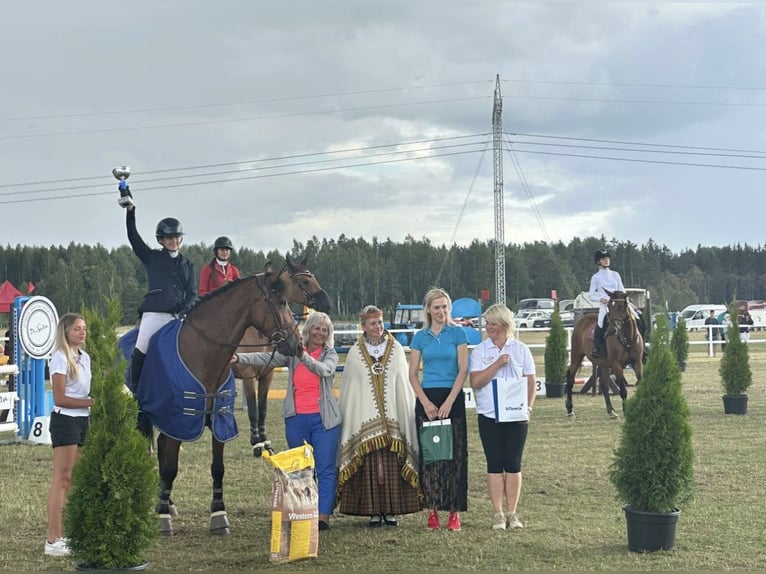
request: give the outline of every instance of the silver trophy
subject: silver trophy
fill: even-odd
[[[120,193],[120,198],[118,199],[118,203],[122,208],[135,207],[135,205],[127,181],[131,171],[129,166],[120,166],[114,168],[112,171],[113,175],[119,182],[118,189]]]

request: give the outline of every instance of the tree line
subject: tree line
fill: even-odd
[[[724,247],[699,246],[675,253],[651,240],[641,246],[629,241],[607,240],[603,237],[574,238],[568,243],[532,242],[505,246],[506,302],[512,309],[521,298],[548,297],[554,289],[560,299],[573,298],[588,287],[590,277],[595,270],[593,251],[606,245],[612,255],[612,267],[621,273],[625,286],[649,289],[653,306],[677,310],[694,303],[727,303],[735,299],[766,299],[766,248],[738,244]],[[482,290],[490,291],[490,302],[495,302],[495,242],[475,240],[468,245],[435,245],[427,238],[406,237],[403,242],[340,236],[336,239],[311,238],[303,243],[296,240],[287,254],[276,250],[265,252],[241,246],[231,258],[245,276],[261,272],[267,260],[280,269],[287,255],[298,260],[307,257],[307,263],[334,302],[333,318],[351,319],[364,305],[371,303],[389,311],[399,303],[419,303],[430,286],[444,287],[454,299],[461,297],[479,298]],[[146,291],[146,276],[143,266],[127,244],[116,248],[71,243],[67,246],[0,246],[0,283],[6,279],[23,291],[30,280],[35,286],[34,294],[49,297],[61,313],[87,307],[105,310],[107,296],[118,296],[122,304],[123,322],[129,324],[137,320],[136,310]],[[185,244],[182,251],[194,262],[198,272],[213,256],[211,245]]]

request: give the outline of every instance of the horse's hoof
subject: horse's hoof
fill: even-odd
[[[175,504],[171,504],[169,507],[169,516],[172,518],[176,518],[180,515]]]
[[[226,535],[230,534],[230,525],[226,511],[212,512],[210,518],[210,530],[213,535]]]
[[[170,536],[174,535],[172,523],[172,519],[170,514],[159,514],[159,530],[161,535],[166,536]]]
[[[263,445],[260,443],[258,444],[253,446],[253,456],[257,458],[262,456],[264,449]]]
[[[567,418],[571,420],[575,419],[576,418],[574,413],[572,412],[568,413],[567,414]]]
[[[619,419],[619,414],[615,411],[613,410],[609,412],[609,416],[614,420]]]

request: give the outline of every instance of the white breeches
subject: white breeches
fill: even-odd
[[[174,315],[168,313],[148,312],[144,312],[139,327],[139,331],[135,347],[137,349],[143,353],[147,352],[150,339],[158,330],[171,321],[175,319]]]

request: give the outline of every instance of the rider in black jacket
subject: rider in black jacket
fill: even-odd
[[[148,279],[148,291],[138,309],[141,318],[136,346],[131,359],[131,381],[134,393],[137,393],[141,372],[151,336],[166,324],[189,310],[197,298],[197,274],[191,261],[180,253],[184,232],[180,221],[174,218],[164,218],[156,225],[156,238],[163,248],[158,250],[150,248],[141,237],[136,228],[135,208],[131,206],[126,209],[126,222],[128,238],[132,248],[146,268]],[[139,424],[148,424],[145,420]]]

